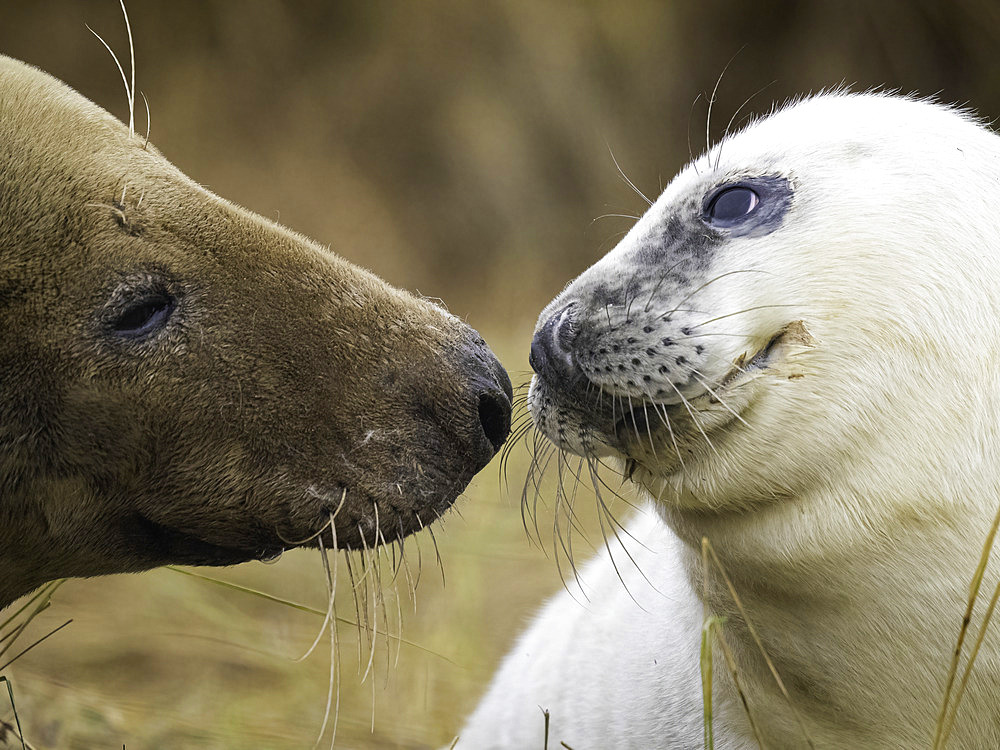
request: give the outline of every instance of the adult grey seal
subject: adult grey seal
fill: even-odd
[[[444,512],[505,440],[509,428],[511,386],[505,372],[478,334],[436,305],[403,292],[285,228],[227,202],[194,183],[127,127],[56,79],[15,60],[0,56],[0,607],[51,579],[140,570],[167,563],[221,565],[271,556],[324,532],[327,547],[371,547],[418,530]]]

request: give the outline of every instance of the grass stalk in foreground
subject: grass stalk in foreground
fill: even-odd
[[[50,606],[52,594],[64,583],[66,579],[59,579],[43,586],[0,624],[0,660],[6,655],[35,618]],[[12,683],[2,672],[18,659],[47,639],[70,624],[73,620],[68,620],[0,664],[0,682],[5,683],[14,718],[14,727],[5,721],[0,720],[0,730],[11,731],[16,727],[17,735],[23,750],[31,750],[31,746],[25,740],[15,704]],[[18,618],[23,615],[23,619],[19,623]]]
[[[702,630],[700,653],[700,667],[702,686],[704,738],[704,750],[714,750],[712,699],[713,671],[712,638],[720,630],[725,618],[715,616],[709,616],[704,623]]]
[[[799,713],[796,708],[746,611],[736,590],[707,537],[703,537],[701,550],[706,603],[708,599],[708,581],[710,560],[724,581],[733,600],[770,671],[798,723],[807,745],[815,750],[815,746]],[[721,624],[716,629],[717,640],[723,652],[726,663],[752,732],[760,750],[766,749],[750,710],[749,702],[740,681],[734,656],[726,640]]]
[[[932,750],[944,750],[956,717],[960,702],[967,682],[998,598],[1000,594],[1000,581],[998,583],[980,628],[976,643],[960,682],[960,687],[952,704],[951,695],[965,639],[971,619],[972,612],[978,596],[1000,522],[1000,506],[998,506],[993,522],[982,546],[980,559],[970,584],[966,610],[963,616],[962,623],[953,653],[941,706],[935,728]]]
[[[326,617],[327,612],[255,589],[214,577],[173,566],[164,566],[169,570],[226,588],[263,599],[270,602],[322,617]],[[430,654],[450,663],[456,666],[460,666],[451,659],[444,655],[414,642],[387,632],[386,637]],[[339,616],[332,618],[337,622],[361,629],[364,626],[355,621]]]
[[[17,731],[17,735],[21,744],[22,750],[27,750],[27,746],[23,734],[15,704],[12,685],[9,679],[0,675],[0,681],[6,684],[7,689]],[[0,721],[0,729],[4,730],[4,733],[10,729],[9,723],[4,721]]]

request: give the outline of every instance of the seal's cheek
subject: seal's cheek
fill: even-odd
[[[105,365],[90,385],[91,395],[74,403],[69,422],[89,426],[66,443],[84,446],[81,456],[105,455],[119,486],[130,488],[124,509],[140,518],[129,534],[182,559],[223,560],[233,549],[248,557],[262,556],[311,536],[334,517],[333,540],[340,546],[370,546],[419,530],[444,512],[504,443],[510,428],[512,390],[506,372],[477,333],[434,305],[398,291],[347,264],[305,251],[284,255],[281,275],[271,267],[234,277],[211,269],[170,269],[179,289],[168,323],[137,346],[112,327]],[[211,556],[202,541],[217,549]]]

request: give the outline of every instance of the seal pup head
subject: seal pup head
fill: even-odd
[[[287,229],[222,200],[190,180],[114,118],[58,81],[17,61],[0,58],[0,605],[50,578],[139,570],[166,563],[225,564],[266,557],[313,536],[334,517],[326,543],[346,547],[374,546],[416,531],[443,513],[502,444],[509,430],[511,389],[507,375],[476,332],[436,305],[402,292]]]
[[[615,249],[569,284],[541,314],[532,344],[530,406],[537,427],[563,450],[584,456],[621,458],[629,475],[670,506],[696,510],[748,506],[798,494],[806,487],[867,475],[871,497],[919,498],[910,467],[933,461],[966,461],[962,446],[987,437],[971,417],[977,407],[994,414],[995,366],[989,360],[999,341],[997,318],[1000,278],[995,270],[1000,223],[993,203],[1000,160],[997,138],[959,110],[891,95],[830,93],[793,103],[725,140],[681,171]]]

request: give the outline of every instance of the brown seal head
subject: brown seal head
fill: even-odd
[[[510,379],[477,333],[438,306],[396,289],[309,240],[203,190],[113,117],[52,77],[22,63],[0,56],[0,607],[51,578],[141,570],[166,563],[227,564],[275,555],[316,532],[335,515],[326,543],[354,547],[391,541],[423,527],[445,511],[506,439],[510,423]]]

